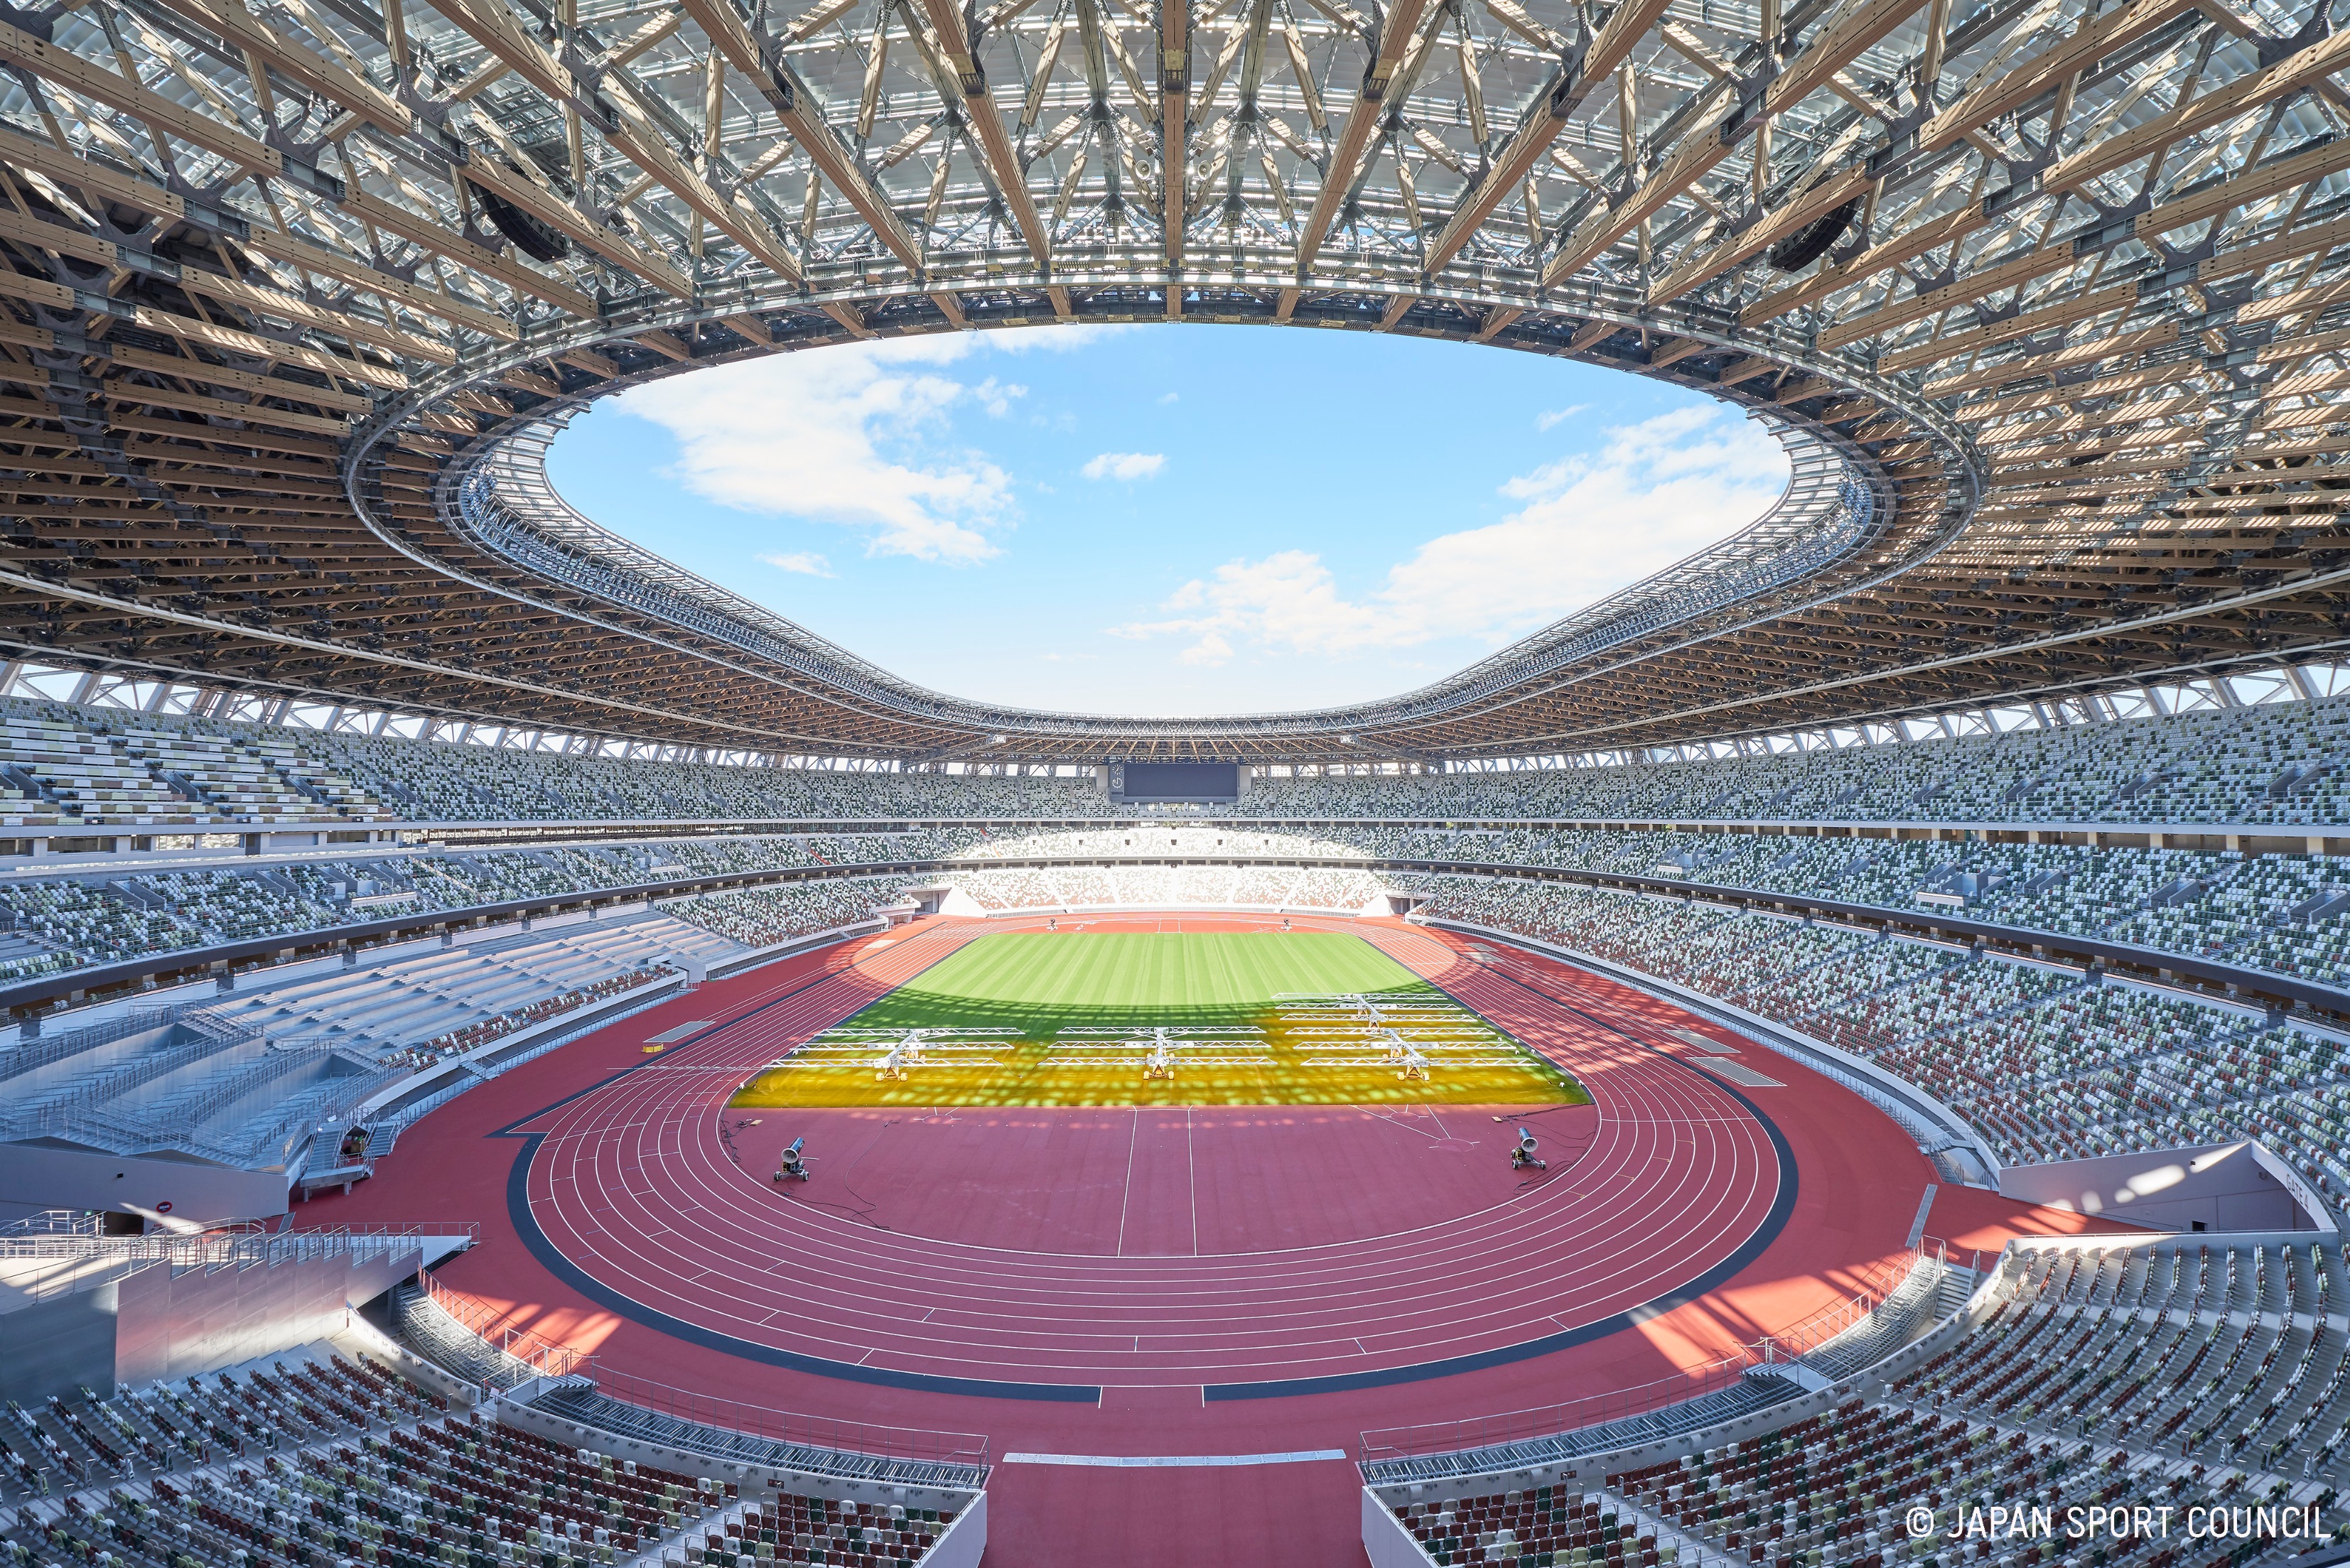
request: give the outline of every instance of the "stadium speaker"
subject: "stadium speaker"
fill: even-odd
[[[1856,198],[1814,219],[1773,244],[1765,254],[1769,265],[1783,272],[1794,273],[1826,253],[1848,231],[1861,206],[1860,198]]]
[[[543,263],[553,263],[568,255],[572,246],[567,237],[531,214],[480,185],[470,186],[491,223],[525,254]]]

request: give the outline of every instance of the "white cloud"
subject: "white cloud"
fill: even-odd
[[[1161,396],[1158,400],[1159,405],[1164,406],[1175,404],[1180,400],[1180,393],[1175,391],[1169,391]]]
[[[966,404],[1003,419],[1027,388],[991,377],[969,383],[944,369],[978,354],[1066,351],[1118,328],[1072,326],[1020,333],[957,333],[821,348],[717,367],[640,386],[622,394],[621,409],[667,428],[678,440],[677,478],[701,497],[745,512],[819,519],[864,531],[867,553],[961,564],[981,562],[1001,553],[994,536],[1015,520],[1013,477],[985,452],[953,441],[951,415]]]
[[[1563,409],[1544,411],[1537,416],[1535,424],[1537,431],[1546,432],[1561,423],[1587,410],[1591,405],[1584,404],[1574,404]]]
[[[811,552],[797,552],[785,555],[762,555],[759,560],[786,572],[831,578],[836,576],[825,556]]]
[[[1167,601],[1165,608],[1183,613],[1174,618],[1114,628],[1115,634],[1131,639],[1177,633],[1197,639],[1178,656],[1182,663],[1219,665],[1232,657],[1232,637],[1287,650],[1331,654],[1350,652],[1380,639],[1383,622],[1391,618],[1375,607],[1349,604],[1339,596],[1334,576],[1315,554],[1290,549],[1254,562],[1234,560],[1219,567],[1212,577],[1188,582]]]
[[[1336,656],[1465,636],[1495,646],[1586,606],[1741,528],[1759,515],[1783,488],[1787,472],[1782,450],[1756,425],[1701,404],[1611,430],[1598,452],[1561,461],[1504,483],[1500,493],[1525,504],[1496,524],[1438,536],[1388,570],[1385,583],[1364,601],[1347,600],[1318,556],[1296,549],[1222,566],[1212,576],[1186,582],[1166,602],[1170,618],[1112,628],[1125,638],[1180,635],[1192,639],[1178,659],[1191,664],[1221,665],[1243,644],[1274,652]]]
[[[1107,478],[1126,482],[1156,478],[1165,463],[1165,454],[1104,452],[1094,457],[1082,466],[1081,472],[1087,479],[1097,481]]]
[[[1023,384],[1000,382],[996,378],[990,377],[971,389],[973,397],[992,418],[1001,419],[1007,417],[1011,410],[1012,400],[1024,397],[1029,389]]]

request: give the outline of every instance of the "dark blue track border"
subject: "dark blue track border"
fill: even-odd
[[[871,1367],[775,1348],[737,1338],[644,1305],[595,1279],[556,1248],[540,1228],[528,1202],[528,1169],[546,1134],[517,1129],[786,1002],[838,976],[827,973],[687,1039],[660,1057],[634,1064],[485,1136],[520,1141],[505,1186],[508,1219],[533,1256],[559,1280],[622,1319],[707,1349],[780,1368],[847,1382],[920,1392],[1045,1403],[1099,1404],[1102,1386],[957,1377]],[[1797,1202],[1800,1178],[1791,1146],[1775,1122],[1741,1089],[1554,994],[1508,974],[1497,977],[1645,1050],[1738,1101],[1765,1130],[1779,1161],[1780,1178],[1773,1204],[1756,1231],[1728,1257],[1677,1290],[1586,1325],[1492,1350],[1373,1372],[1202,1386],[1203,1402],[1217,1403],[1356,1391],[1443,1378],[1540,1357],[1606,1337],[1700,1299],[1754,1262],[1782,1233]]]

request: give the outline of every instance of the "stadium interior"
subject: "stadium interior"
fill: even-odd
[[[2327,0],[0,0],[0,1563],[143,1568],[2329,1568],[2350,1553],[2350,37]],[[1071,326],[1315,327],[1563,360],[1737,411],[1784,456],[1784,491],[1730,535],[1392,698],[1206,717],[1064,711],[944,694],[827,639],[608,526],[548,477],[549,449],[605,399],[768,357]]]

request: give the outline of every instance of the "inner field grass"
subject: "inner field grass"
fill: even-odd
[[[1429,1080],[1400,1081],[1392,1064],[1336,1067],[1308,1060],[1309,1038],[1284,1027],[1274,999],[1282,992],[1442,994],[1359,938],[1345,933],[1003,933],[979,938],[845,1023],[853,1028],[1015,1028],[1024,1038],[982,1057],[941,1051],[900,1080],[878,1081],[872,1063],[889,1045],[818,1064],[812,1055],[759,1075],[732,1102],[743,1107],[1362,1104],[1584,1104],[1589,1098],[1571,1078],[1504,1038],[1481,1056],[1512,1055],[1506,1065],[1450,1065],[1433,1050]],[[1265,1033],[1202,1045],[1193,1054],[1271,1058],[1263,1064],[1180,1064],[1172,1081],[1145,1079],[1141,1053],[1064,1040],[1058,1053],[1047,1047],[1064,1031],[1090,1027],[1201,1029],[1222,1025],[1256,1027]],[[1071,1055],[1117,1058],[1107,1065],[1054,1065]],[[1368,1057],[1379,1053],[1368,1045],[1342,1054]]]

